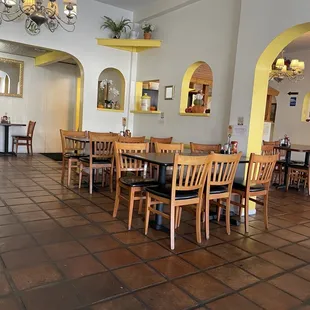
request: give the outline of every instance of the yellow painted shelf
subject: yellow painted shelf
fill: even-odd
[[[116,109],[112,109],[102,108],[98,108],[96,109],[100,111],[111,112],[122,112],[123,114],[124,110]]]
[[[161,111],[137,111],[133,110],[129,112],[132,112],[130,113],[139,114],[161,114]]]
[[[205,113],[179,113],[179,115],[184,116],[200,117],[210,117],[210,114],[208,113],[209,114]]]
[[[161,41],[159,40],[151,40],[139,39],[135,40],[129,39],[113,39],[97,38],[97,44],[100,45],[109,47],[122,50],[133,52],[140,52],[149,49],[155,48],[159,48],[161,45]]]

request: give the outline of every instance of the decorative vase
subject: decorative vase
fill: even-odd
[[[196,105],[192,107],[192,113],[204,113],[205,107],[201,105]]]
[[[121,35],[121,33],[113,33],[113,39],[120,39]]]
[[[145,32],[144,35],[144,39],[150,40],[152,37],[152,33],[150,32]]]

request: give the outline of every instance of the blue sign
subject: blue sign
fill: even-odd
[[[290,97],[290,106],[296,106],[297,98],[298,97]]]

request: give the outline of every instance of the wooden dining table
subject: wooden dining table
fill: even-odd
[[[9,152],[9,131],[10,127],[25,127],[26,125],[27,124],[11,123],[0,123],[0,126],[3,126],[4,128],[4,151],[2,152],[0,152],[0,156],[6,156],[15,155],[17,154],[13,152]]]
[[[292,152],[305,153],[305,159],[304,164],[305,166],[309,166],[309,160],[310,150],[310,146],[306,145],[297,144],[293,144],[290,146],[275,146],[274,149],[286,151],[285,161],[284,164],[285,168],[284,179],[284,183],[277,187],[281,187],[280,188],[286,187],[287,178],[288,174],[288,169],[291,162],[291,158]]]
[[[158,183],[163,185],[166,184],[166,173],[167,167],[170,167],[174,165],[174,159],[175,153],[124,153],[123,156],[130,158],[157,165],[159,166],[159,172]],[[156,214],[155,218],[155,222],[150,221],[150,226],[157,230],[165,231],[169,230],[162,224],[162,215]],[[191,153],[189,149],[188,152],[184,152],[184,155],[195,156],[205,156],[209,154],[204,153]],[[242,156],[239,164],[245,164],[249,163],[250,157]],[[163,204],[159,204],[156,206],[159,211],[163,212],[164,206]]]

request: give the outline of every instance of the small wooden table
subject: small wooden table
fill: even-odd
[[[286,186],[288,171],[289,165],[291,161],[291,153],[294,152],[305,153],[305,166],[308,166],[309,164],[310,146],[305,145],[293,144],[289,147],[285,146],[275,146],[274,149],[282,150],[286,151],[285,163],[285,167],[284,184],[283,184],[278,187],[284,187]]]
[[[154,164],[159,166],[159,175],[158,182],[163,185],[166,184],[166,171],[167,167],[174,165],[174,155],[176,154],[170,153],[123,153],[122,155],[129,158],[136,159],[146,162]],[[162,216],[157,214],[156,213],[155,219],[155,223],[150,222],[150,226],[156,230],[160,230],[167,231],[166,227],[162,225]],[[195,153],[185,152],[184,155],[197,156],[205,156],[209,154]],[[249,163],[249,158],[244,156],[243,156],[240,161],[241,164]],[[164,204],[158,204],[157,209],[163,213]]]
[[[4,148],[4,152],[0,152],[1,157],[2,156],[4,156],[17,155],[13,152],[9,152],[9,128],[12,127],[22,127],[26,126],[26,124],[22,124],[4,123],[0,123],[0,126],[3,126],[5,130]]]

